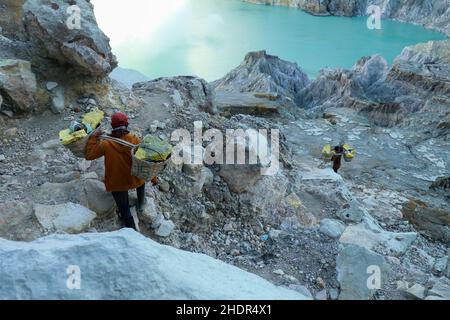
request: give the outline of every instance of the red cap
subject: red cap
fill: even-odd
[[[128,125],[128,118],[124,113],[118,112],[112,116],[111,123],[112,128],[116,128],[125,126],[126,128]]]

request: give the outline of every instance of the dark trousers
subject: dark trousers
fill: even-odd
[[[113,192],[112,194],[119,210],[122,219],[127,220],[128,220],[133,217],[132,216],[129,203],[129,198],[128,191],[125,191],[121,192]],[[142,205],[145,201],[145,184],[138,188],[137,187],[138,204]]]

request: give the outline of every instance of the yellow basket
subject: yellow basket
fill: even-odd
[[[153,178],[158,176],[162,171],[164,171],[169,162],[171,157],[164,161],[158,162],[152,162],[138,159],[135,155],[136,149],[132,149],[132,170],[131,174],[136,177],[145,181],[150,182]]]

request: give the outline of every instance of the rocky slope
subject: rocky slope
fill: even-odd
[[[323,70],[316,80],[310,82],[298,66],[263,52],[249,53],[242,64],[212,85],[196,77],[163,78],[134,84],[132,89],[108,78],[93,81],[90,75],[77,75],[71,81],[56,77],[57,71],[79,68],[67,55],[67,66],[48,59],[45,55],[27,61],[26,52],[16,50],[23,45],[31,52],[47,51],[32,42],[3,37],[0,43],[0,91],[3,101],[0,118],[0,237],[9,240],[0,242],[0,253],[48,262],[43,255],[29,256],[30,249],[46,250],[55,258],[48,266],[52,270],[61,269],[66,252],[86,257],[91,251],[81,244],[91,245],[107,259],[124,263],[110,251],[133,247],[146,254],[159,254],[190,263],[199,259],[207,265],[217,266],[217,261],[161,247],[130,232],[108,233],[122,228],[116,216],[113,198],[103,189],[103,160],[90,162],[76,158],[59,144],[57,133],[84,112],[97,105],[108,115],[103,127],[108,128],[108,119],[117,108],[129,113],[133,129],[140,135],[151,133],[169,140],[174,131],[181,128],[193,134],[196,122],[203,122],[203,130],[212,129],[225,134],[228,129],[280,129],[280,170],[274,175],[263,176],[260,165],[193,164],[187,161],[180,164],[171,163],[156,186],[147,186],[148,204],[138,224],[144,236],[182,250],[206,255],[258,275],[272,283],[318,299],[449,299],[449,190],[448,185],[450,161],[449,134],[449,41],[433,42],[409,47],[389,66],[381,56],[362,57],[351,70]],[[336,174],[319,158],[323,144],[347,141],[358,150],[358,157]],[[42,283],[11,281],[23,278],[30,263],[0,276],[0,297],[33,298],[23,290]],[[367,268],[377,265],[382,273],[382,289],[372,290],[367,287]],[[213,293],[199,281],[197,298],[227,295],[228,288]],[[52,102],[57,87],[64,87],[65,101],[57,114]],[[91,291],[93,298],[104,298],[110,282],[102,283]],[[151,289],[136,283],[136,291],[152,297]],[[219,146],[203,141],[200,149],[212,151]],[[131,261],[152,265],[150,261],[138,259],[130,253]],[[118,279],[118,285],[128,288],[128,277]],[[43,75],[54,75],[60,83],[52,83]],[[79,236],[50,236],[56,233],[83,234]],[[42,282],[57,272],[42,273]],[[231,271],[235,280],[244,277],[242,273]],[[251,152],[255,146],[245,142],[244,147]],[[67,293],[56,291],[61,298]]]
[[[350,1],[346,0],[327,0],[323,1],[311,0],[243,0],[249,2],[259,4],[288,6],[299,8],[309,13],[316,15],[355,16],[363,16],[367,15],[367,8],[371,5],[378,5],[382,9],[382,18],[394,19],[405,22],[422,25],[428,28],[435,29],[450,36],[450,3],[446,0],[354,0]]]

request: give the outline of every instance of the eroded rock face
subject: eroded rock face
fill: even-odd
[[[360,59],[351,70],[332,70],[326,69],[322,70],[317,78],[301,92],[300,106],[315,111],[325,110],[331,107],[346,108],[354,109],[371,120],[374,124],[385,127],[391,127],[403,124],[409,125],[415,123],[414,116],[421,116],[422,120],[426,117],[435,122],[435,126],[445,128],[445,123],[438,122],[445,117],[448,98],[450,94],[449,81],[450,70],[448,61],[450,41],[432,41],[427,43],[405,48],[403,52],[395,61],[393,65],[389,68],[386,61],[381,57],[377,55]],[[442,118],[436,117],[437,112],[441,114]]]
[[[249,300],[255,299],[268,300],[277,299],[307,300],[306,296],[293,291],[275,286],[259,277],[204,255],[189,253],[161,245],[128,229],[112,233],[100,234],[89,234],[77,236],[53,236],[28,244],[0,240],[0,257],[2,264],[0,271],[0,299],[97,299],[104,300],[125,299],[162,300],[166,299],[209,300],[232,300],[236,299]],[[81,290],[68,290],[66,270],[76,263],[82,276]],[[34,274],[33,281],[28,280],[30,274]]]
[[[36,77],[31,70],[31,65],[29,61],[8,59],[9,60],[0,60],[0,91],[5,99],[4,103],[10,105],[9,107],[14,111],[22,113],[32,110],[35,105],[35,96],[37,89]]]
[[[271,5],[278,5],[296,7],[314,15],[357,16],[365,16],[370,5],[375,5],[380,6],[383,18],[389,18],[411,23],[418,24],[440,31],[449,35],[450,33],[450,8],[447,0],[410,1],[400,0],[380,0],[378,1],[370,0],[273,0],[244,0],[253,3]]]
[[[109,74],[117,65],[117,61],[111,50],[109,43],[109,39],[98,27],[93,10],[93,6],[88,0],[81,0],[70,2],[58,0],[51,3],[43,0],[28,0],[23,7],[25,28],[31,41],[34,42],[37,47],[42,49],[42,55],[55,60],[64,65],[70,65],[78,73],[91,76],[103,77]],[[76,5],[79,9],[81,19],[79,28],[68,23],[70,16],[67,9],[72,5]]]
[[[297,64],[285,61],[275,56],[268,55],[264,50],[258,52],[252,52],[247,55],[242,63],[223,78],[212,83],[213,87],[218,91],[239,92],[249,92],[272,93],[279,94],[285,97],[289,97],[295,101],[299,101],[299,92],[310,82],[307,76]]]

